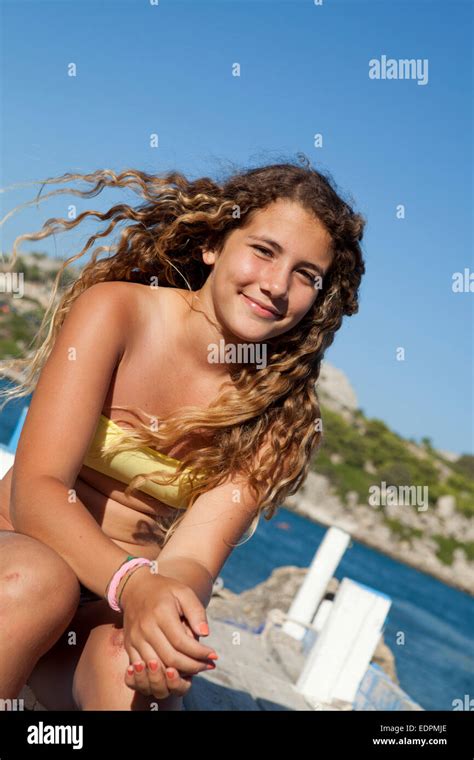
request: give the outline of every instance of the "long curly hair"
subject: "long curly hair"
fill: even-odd
[[[190,508],[198,496],[236,475],[244,477],[258,504],[248,537],[253,536],[262,513],[268,521],[282,502],[297,491],[308,474],[311,458],[322,442],[321,412],[315,387],[325,350],[331,345],[344,317],[358,312],[358,290],[365,267],[360,245],[366,220],[339,195],[332,177],[316,170],[303,153],[296,160],[234,171],[219,181],[204,177],[192,181],[176,170],[160,175],[129,169],[119,173],[106,169],[89,174],[68,174],[44,181],[43,185],[80,179],[92,185],[88,190],[62,189],[43,195],[43,199],[66,191],[90,199],[106,187],[131,188],[146,200],[135,207],[120,202],[104,213],[90,210],[79,214],[76,219],[48,218],[40,231],[17,236],[9,269],[13,269],[19,241],[44,239],[59,230],[70,230],[90,215],[109,224],[89,238],[80,253],[65,260],[55,278],[51,299],[28,356],[3,363],[5,368],[27,373],[16,387],[0,390],[6,401],[32,392],[71,305],[84,290],[101,281],[127,281],[148,284],[159,279],[160,286],[201,289],[210,271],[201,258],[203,247],[221,251],[230,232],[248,223],[256,213],[279,199],[297,202],[319,220],[330,235],[332,259],[313,306],[293,328],[267,341],[267,366],[257,369],[250,364],[231,369],[232,383],[226,383],[213,403],[204,410],[194,406],[186,407],[150,426],[140,421],[101,452],[105,456],[146,445],[158,450],[207,431],[210,443],[194,447],[183,456],[175,474],[168,478],[159,472],[134,476],[124,493],[128,495],[149,479],[158,483],[174,482],[186,469],[191,485]],[[120,221],[131,221],[122,231],[116,246],[98,246],[71,286],[64,290],[55,308],[54,303],[63,270],[87,252],[96,241],[109,235]],[[171,523],[161,521],[165,545],[185,515],[179,512]],[[260,456],[262,443],[267,444],[264,457]],[[117,405],[116,409],[133,409],[137,407]],[[114,253],[98,260],[103,251]]]

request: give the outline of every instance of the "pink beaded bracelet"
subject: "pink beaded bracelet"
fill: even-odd
[[[150,565],[154,564],[148,559],[144,558],[135,558],[123,563],[113,576],[108,586],[107,595],[107,600],[110,606],[113,610],[121,612],[122,611],[117,601],[116,593],[121,580],[125,574],[134,568],[137,568],[143,565]]]

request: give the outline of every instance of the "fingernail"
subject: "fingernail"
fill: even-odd
[[[167,668],[166,671],[167,676],[171,679],[175,678],[175,671],[171,668]]]
[[[201,634],[204,635],[209,635],[209,628],[207,623],[203,622],[201,622],[198,628]]]
[[[143,671],[144,667],[143,663],[139,662],[140,663],[134,663],[134,668],[137,673],[141,673]]]
[[[215,669],[216,667],[216,665],[214,664],[208,664],[207,667],[207,669]]]
[[[132,665],[127,668],[127,672],[129,675],[133,675],[134,673],[134,668]]]
[[[156,660],[152,660],[148,662],[148,666],[149,668],[152,672],[156,672],[158,669],[158,663]]]
[[[209,659],[217,660],[218,658],[218,654],[214,652],[211,652],[208,656]]]

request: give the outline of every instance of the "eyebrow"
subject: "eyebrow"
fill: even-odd
[[[262,241],[274,248],[280,253],[284,252],[283,248],[278,242],[268,238],[257,236],[251,235],[247,237],[253,239]],[[301,264],[314,268],[322,276],[324,276],[325,272],[319,265],[313,262],[305,261]]]

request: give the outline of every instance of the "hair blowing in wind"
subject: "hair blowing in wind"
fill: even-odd
[[[72,220],[49,218],[38,232],[19,235],[14,242],[10,270],[16,260],[18,244],[23,240],[39,241],[55,233],[77,227],[86,217],[96,217],[105,227],[89,237],[81,252],[64,261],[54,281],[51,299],[30,351],[22,358],[2,362],[4,367],[19,370],[24,377],[17,387],[0,390],[5,401],[31,393],[54,344],[57,335],[75,299],[93,284],[106,281],[126,281],[199,290],[210,273],[201,256],[204,246],[221,251],[230,232],[247,224],[257,212],[279,199],[297,202],[323,224],[331,239],[332,261],[313,306],[292,329],[267,341],[267,366],[258,369],[251,364],[231,368],[232,383],[225,383],[219,396],[204,410],[190,405],[159,421],[157,429],[138,420],[134,430],[129,430],[106,449],[107,455],[143,445],[158,449],[205,432],[209,444],[192,447],[171,479],[158,472],[134,477],[126,490],[127,495],[149,479],[162,483],[173,482],[187,467],[192,474],[191,507],[198,496],[236,475],[245,478],[259,505],[250,536],[255,532],[261,513],[269,520],[286,498],[296,492],[307,475],[312,457],[321,444],[320,409],[315,387],[325,350],[331,345],[344,317],[358,312],[358,291],[365,268],[360,245],[366,220],[337,194],[333,180],[314,169],[301,153],[298,162],[277,163],[232,173],[221,182],[205,177],[192,181],[176,170],[159,175],[131,169],[117,172],[107,169],[88,174],[68,174],[43,181],[42,185],[71,183],[77,179],[90,184],[90,189],[63,188],[42,196],[42,200],[64,192],[87,198],[96,197],[104,187],[131,189],[145,200],[137,206],[118,203],[105,212],[85,211]],[[108,236],[120,222],[118,242],[112,246],[97,245],[75,282],[61,291],[59,301],[54,305],[63,270],[86,253],[99,240]],[[178,511],[170,526],[162,522],[167,542],[185,515]],[[265,457],[259,454],[265,444]],[[118,405],[113,408],[135,409]]]

